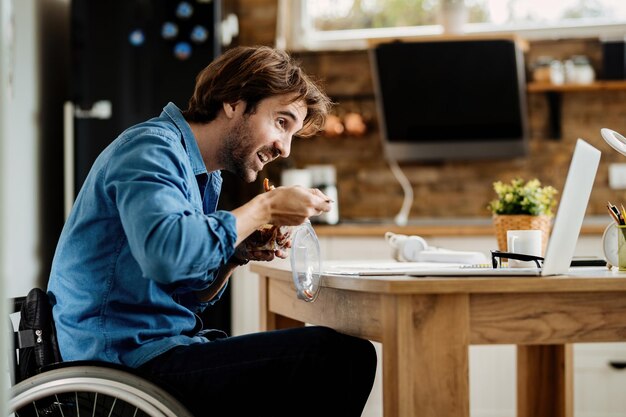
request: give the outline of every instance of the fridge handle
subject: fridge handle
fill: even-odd
[[[64,103],[64,210],[66,221],[73,205],[75,193],[75,183],[74,181],[75,175],[74,162],[75,164],[74,153],[74,107],[72,102],[68,101]]]
[[[99,100],[101,101],[96,101],[90,109],[83,109],[77,106],[74,110],[74,116],[79,119],[99,119],[104,120],[112,118],[112,105],[111,101],[107,100]]]

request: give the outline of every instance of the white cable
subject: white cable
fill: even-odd
[[[400,210],[394,219],[395,225],[403,226],[407,224],[413,201],[413,189],[407,177],[397,163],[397,161],[388,155],[387,160],[391,170],[397,180],[401,186],[404,193],[404,199]]]
[[[386,134],[387,130],[386,125],[382,103],[382,98],[378,82],[375,82],[376,96],[376,100],[379,116],[381,145],[385,152],[386,159],[394,176],[401,186],[404,194],[404,199],[400,210],[394,219],[395,224],[399,226],[403,226],[407,224],[413,201],[413,189],[408,179],[398,164],[395,158],[390,155],[391,153],[387,146]],[[374,80],[378,79],[377,67],[374,55],[370,50],[370,57]]]

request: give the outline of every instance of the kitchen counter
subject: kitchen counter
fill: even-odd
[[[464,219],[426,219],[412,220],[405,226],[399,226],[390,221],[350,221],[342,222],[337,225],[314,224],[314,229],[319,236],[360,237],[384,236],[385,232],[389,231],[400,234],[411,235],[418,235],[424,237],[494,236],[495,230],[491,218],[466,218]],[[586,217],[581,230],[581,235],[602,235],[604,230],[611,220],[606,216]]]

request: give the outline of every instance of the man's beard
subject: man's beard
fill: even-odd
[[[252,140],[248,124],[248,119],[244,115],[244,122],[229,132],[223,142],[218,156],[225,170],[236,175],[246,182],[252,182],[256,180],[258,174],[253,166],[256,161],[251,161],[250,157],[256,157],[256,150],[252,148]]]

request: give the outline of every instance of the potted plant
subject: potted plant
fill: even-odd
[[[557,190],[551,186],[543,186],[538,179],[533,179],[526,182],[520,178],[515,178],[508,183],[497,181],[492,184],[497,197],[487,205],[492,214],[499,250],[507,251],[506,230],[526,230],[535,229],[542,230],[542,242],[544,255],[550,232],[556,201]]]

